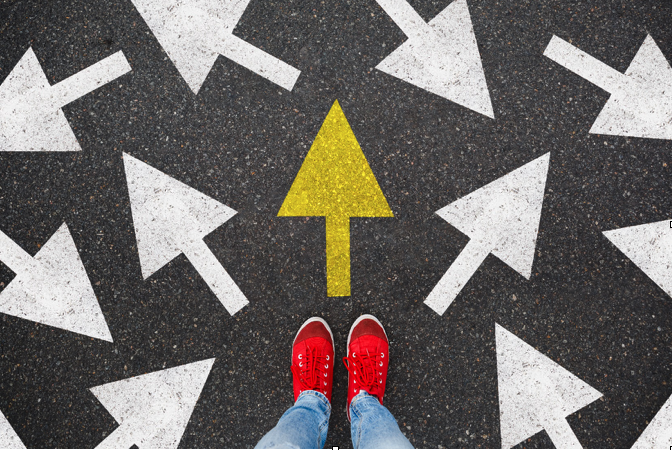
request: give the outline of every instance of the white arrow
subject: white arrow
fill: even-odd
[[[193,92],[197,94],[216,60],[219,53],[276,84],[291,91],[300,74],[300,71],[233,35],[233,30],[243,14],[250,0],[132,0],[137,9]]]
[[[645,449],[668,448],[672,447],[672,397],[670,397],[656,415],[632,447],[634,449]]]
[[[50,86],[46,77],[33,50],[29,48],[16,66],[0,86],[0,151],[82,151],[80,146],[61,108],[68,104],[123,75],[132,69],[121,51],[114,54],[54,85]]]
[[[443,314],[485,259],[488,254],[492,253],[526,278],[530,279],[542,207],[545,187],[550,158],[550,152],[540,157],[439,210],[435,213],[471,238],[469,242],[429,295],[425,303],[439,314]]]
[[[602,232],[602,233],[662,289],[672,297],[672,230],[669,219],[663,221]]]
[[[379,4],[409,38],[405,42],[378,64],[377,69],[489,117],[494,119],[494,113],[466,0],[455,0],[427,24],[405,0],[376,0]]]
[[[177,448],[214,363],[213,358],[122,380],[91,388],[92,392],[119,424],[118,428],[99,444],[96,448],[129,448],[134,445],[140,448]]]
[[[200,274],[230,314],[233,315],[249,302],[204,242],[203,238],[235,215],[236,211],[128,155],[123,155],[132,212],[143,278],[147,278],[180,254],[184,254]]]
[[[544,53],[548,57],[611,94],[610,98],[590,129],[590,133],[612,135],[665,139],[672,139],[672,68],[650,35],[645,40],[626,72],[622,74],[556,36],[552,38]]]
[[[545,429],[556,448],[583,448],[565,418],[601,397],[600,393],[544,355],[543,355],[496,323],[496,348],[502,448],[509,448]]]
[[[0,292],[0,312],[110,342],[113,340],[74,242],[65,222],[33,258],[0,230],[0,260],[10,268],[16,275],[6,288]]]
[[[26,448],[14,430],[9,423],[4,415],[0,411],[0,448],[5,449],[24,449]]]

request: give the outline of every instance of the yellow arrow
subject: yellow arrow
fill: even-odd
[[[326,216],[327,290],[328,296],[350,296],[350,217],[393,217],[393,214],[375,178],[338,102],[335,101],[320,129],[277,216]]]

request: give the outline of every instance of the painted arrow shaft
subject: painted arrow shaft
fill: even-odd
[[[441,315],[443,314],[466,284],[483,262],[487,256],[493,249],[491,244],[477,239],[471,239],[467,245],[458,256],[438,283],[425,301],[425,304]]]
[[[570,44],[554,35],[544,52],[544,55],[573,72],[608,92],[613,94],[623,90],[631,81],[627,76],[619,72],[588,54]]]
[[[397,25],[409,38],[422,36],[425,31],[429,29],[429,26],[406,0],[376,0],[382,9],[388,14]]]
[[[556,448],[569,449],[581,449],[583,448],[566,419],[562,417],[552,417],[554,418],[549,418],[544,421],[544,428]]]
[[[50,88],[49,93],[54,107],[60,108],[106,84],[132,70],[122,51],[119,51],[112,55],[63,80]]]
[[[229,35],[226,40],[218,45],[215,50],[222,55],[243,66],[276,84],[290,91],[292,90],[301,72],[288,64],[241,39],[233,35]]]
[[[351,291],[350,284],[350,221],[349,217],[337,216],[326,216],[326,243],[327,265],[327,292],[328,296],[350,296]]]
[[[27,272],[31,272],[34,268],[36,263],[33,258],[9,237],[0,230],[0,260],[11,269],[14,273],[18,274]]]
[[[232,315],[244,307],[248,302],[245,296],[232,279],[212,252],[202,240],[198,239],[193,239],[189,245],[181,249],[185,255],[226,309]]]

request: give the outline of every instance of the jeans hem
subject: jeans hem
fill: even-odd
[[[306,396],[313,396],[318,398],[326,407],[329,413],[331,412],[331,405],[330,401],[326,398],[326,396],[321,393],[317,391],[311,390],[307,390],[303,392],[297,397],[295,404],[303,397]]]

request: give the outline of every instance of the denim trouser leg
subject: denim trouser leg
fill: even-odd
[[[331,406],[325,396],[315,391],[304,391],[298,398],[294,406],[287,410],[280,419],[277,425],[262,438],[255,448],[261,449],[268,448],[304,448],[308,449],[323,448],[327,436],[329,419],[331,411]]]
[[[388,409],[381,405],[377,397],[370,395],[362,390],[358,395],[354,397],[350,405],[351,431],[352,444],[355,449],[366,448],[387,448],[391,449],[400,448],[414,448],[406,437],[402,434],[396,421]]]

